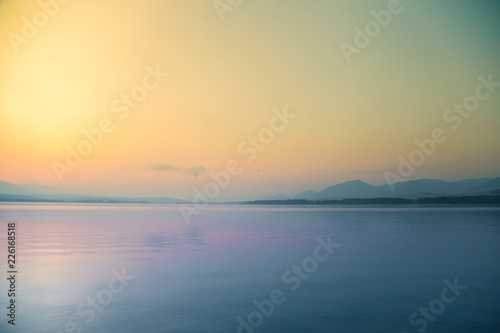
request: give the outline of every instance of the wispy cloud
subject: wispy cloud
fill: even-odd
[[[180,171],[180,168],[176,166],[164,164],[163,163],[160,163],[156,164],[150,164],[148,165],[148,169],[154,171]]]
[[[167,171],[180,172],[191,175],[197,177],[200,173],[205,171],[205,168],[202,166],[198,166],[188,167],[182,168],[178,166],[170,165],[162,163],[152,163],[148,165],[147,165],[146,169],[153,171]]]
[[[202,172],[205,171],[205,168],[201,166],[196,166],[192,167],[186,168],[183,170],[184,173],[193,175],[193,176],[197,177],[201,171]]]

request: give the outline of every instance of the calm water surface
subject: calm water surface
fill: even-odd
[[[7,324],[7,282],[5,278],[0,281],[1,332],[45,333],[60,332],[119,333],[148,332],[404,332],[500,332],[500,208],[362,208],[213,206],[204,210],[187,226],[177,207],[156,205],[0,204],[0,243],[2,276],[6,276],[6,237],[8,220],[17,224],[17,314],[15,327]],[[320,245],[329,241],[337,244],[328,250]],[[459,285],[454,292],[445,283]]]

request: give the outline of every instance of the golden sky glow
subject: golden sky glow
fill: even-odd
[[[52,5],[52,15],[33,37],[27,38],[24,18],[31,22],[42,9],[37,1],[1,0],[0,8],[0,180],[16,183],[36,183],[54,186],[70,193],[140,196],[163,196],[190,199],[194,186],[201,186],[211,179],[207,173],[223,170],[229,160],[238,160],[243,170],[221,194],[220,199],[243,198],[282,192],[292,194],[309,189],[318,189],[351,179],[360,179],[373,184],[384,184],[384,172],[397,170],[399,154],[406,157],[416,148],[414,141],[429,138],[434,128],[442,128],[449,138],[408,178],[440,178],[445,180],[500,176],[500,86],[455,130],[442,118],[445,111],[474,93],[480,76],[500,82],[500,9],[497,1],[400,1],[401,11],[348,63],[339,45],[344,42],[354,45],[355,27],[362,27],[374,19],[370,12],[388,9],[388,1],[329,1],[247,0],[219,17],[212,0],[147,0],[71,1],[41,0]],[[75,149],[85,137],[81,131],[96,129],[104,119],[109,119],[114,127],[88,155],[59,181],[53,167],[54,161],[66,165],[67,146]],[[274,109],[284,109],[296,116],[250,163],[237,151],[240,144],[270,125]],[[123,94],[140,93],[144,80],[155,86],[140,103],[121,119],[122,112],[113,112],[113,104],[124,106]],[[155,81],[150,72],[158,68],[169,76]],[[25,38],[23,43],[13,42],[13,34]]]

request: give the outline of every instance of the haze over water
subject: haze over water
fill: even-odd
[[[373,208],[210,206],[188,225],[184,223],[176,206],[145,205],[37,204],[0,205],[1,226],[13,219],[17,224],[18,282],[17,324],[11,332],[64,332],[69,322],[83,332],[152,332],[237,332],[240,316],[247,324],[249,315],[257,309],[253,303],[269,300],[272,290],[282,290],[282,300],[254,331],[259,332],[415,332],[424,324],[410,326],[409,315],[440,297],[446,280],[467,286],[435,319],[426,323],[425,332],[499,332],[500,325],[500,208],[395,208],[385,207]],[[301,265],[318,248],[318,237],[326,241],[330,234],[332,243],[341,244],[304,279],[291,272],[293,265]],[[94,309],[86,302],[97,297],[105,301]],[[116,275],[131,277],[120,285]],[[7,290],[6,279],[1,279],[0,290]],[[0,331],[7,330],[7,321],[1,320]],[[296,277],[293,283],[282,277],[289,270],[288,278]],[[5,298],[0,298],[0,307],[6,309]]]

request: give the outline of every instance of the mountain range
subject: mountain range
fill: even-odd
[[[334,200],[356,198],[397,198],[416,199],[426,197],[469,195],[500,195],[500,177],[495,178],[488,178],[468,179],[457,181],[447,181],[431,179],[421,179],[395,183],[391,185],[386,184],[379,186],[370,185],[360,180],[353,180],[332,186],[327,187],[320,191],[308,190],[293,196],[289,196],[281,194],[266,196],[261,200],[285,200],[294,199],[317,200]]]
[[[108,203],[186,203],[186,201],[178,199],[161,197],[115,197],[97,196],[77,194],[68,194],[54,187],[40,185],[33,183],[20,185],[9,183],[4,181],[0,181],[0,201],[21,202],[77,202]]]
[[[327,187],[320,191],[308,190],[292,196],[281,194],[267,196],[259,199],[264,200],[291,200],[295,199],[310,200],[335,200],[350,199],[393,198],[416,199],[427,197],[476,195],[480,196],[491,195],[500,196],[500,177],[495,178],[481,178],[447,182],[442,180],[428,179],[413,180],[378,186],[371,185],[359,180],[353,180]],[[81,202],[104,203],[163,203],[167,204],[178,203],[188,203],[188,201],[173,198],[159,197],[112,197],[75,194],[68,194],[54,187],[39,185],[34,183],[21,185],[0,181],[0,201],[43,202]]]

